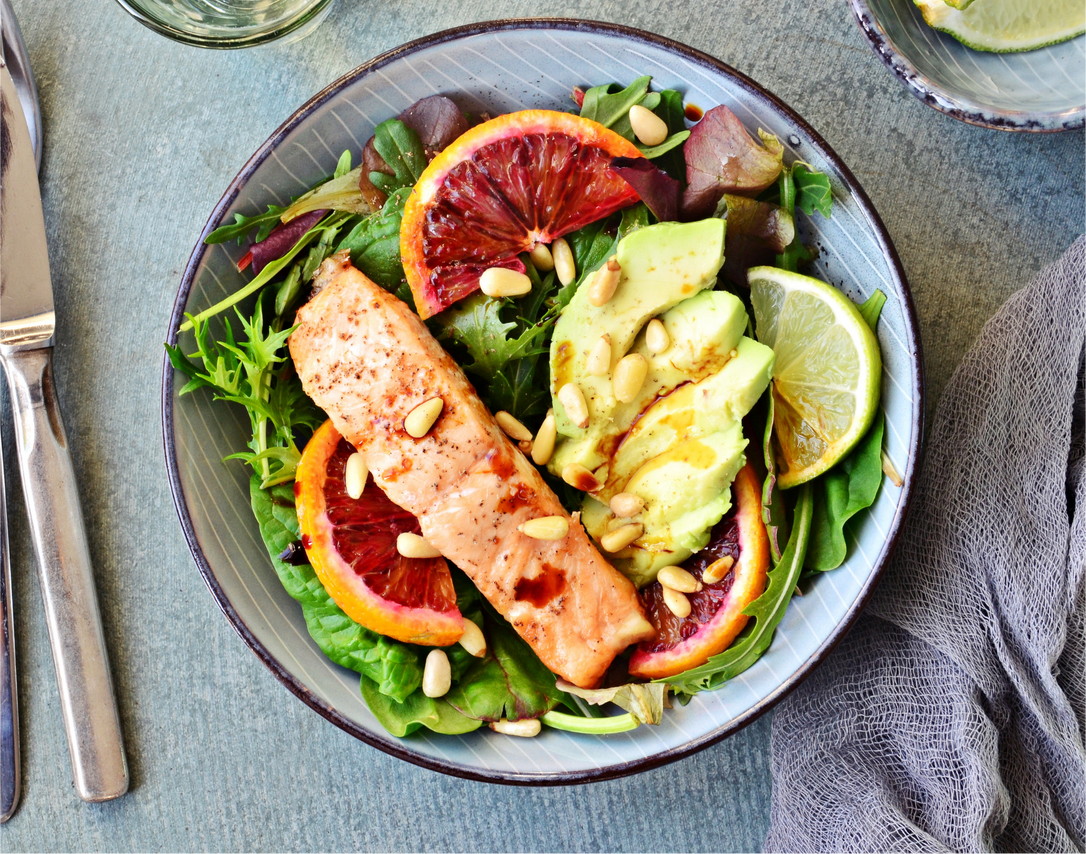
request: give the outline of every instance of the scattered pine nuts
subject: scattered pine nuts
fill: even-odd
[[[617,552],[628,546],[640,537],[644,531],[643,525],[639,523],[631,523],[623,526],[602,536],[600,540],[601,548],[610,553]]]
[[[500,267],[492,267],[485,270],[480,277],[480,288],[485,295],[497,298],[520,296],[530,293],[532,286],[531,280],[526,274]]]
[[[701,590],[703,586],[701,582],[686,570],[678,566],[668,566],[661,569],[658,574],[657,579],[663,587],[684,593],[693,593]]]
[[[458,642],[467,652],[476,657],[481,657],[485,656],[487,649],[485,637],[478,625],[471,620],[464,618],[464,631]]]
[[[531,454],[533,444],[531,440],[523,440],[517,442],[517,446],[523,453],[527,455]]]
[[[637,396],[647,376],[648,370],[648,363],[644,356],[635,353],[624,356],[616,366],[612,383],[614,396],[621,402],[626,403],[633,401]]]
[[[609,334],[604,333],[598,340],[589,353],[586,360],[586,372],[593,376],[605,376],[610,369],[611,353],[611,340]]]
[[[404,428],[407,433],[414,438],[423,438],[430,430],[442,412],[444,404],[442,397],[434,397],[416,406],[404,419]]]
[[[547,516],[528,520],[517,527],[518,531],[527,536],[535,539],[551,541],[564,539],[567,535],[569,530],[569,523],[567,519],[561,516]]]
[[[537,719],[524,719],[516,721],[510,721],[504,718],[489,724],[490,728],[495,732],[511,736],[526,737],[532,737],[537,736],[540,732],[542,727],[541,722]]]
[[[546,273],[554,268],[554,261],[551,251],[547,245],[539,243],[529,252],[529,257],[536,269]]]
[[[730,555],[726,555],[708,566],[702,573],[702,581],[707,584],[713,584],[718,582],[725,578],[734,565],[734,560]]]
[[[547,414],[532,444],[531,453],[533,462],[539,465],[544,465],[549,462],[554,450],[557,435],[555,418],[553,409],[549,409]]]
[[[608,303],[613,296],[617,288],[621,274],[621,269],[616,256],[612,256],[594,275],[588,291],[588,299],[593,306],[600,307]]]
[[[428,653],[426,658],[422,682],[423,693],[429,698],[438,698],[447,694],[451,687],[451,667],[446,653],[441,649],[434,648]]]
[[[345,466],[344,479],[346,491],[350,498],[356,500],[360,498],[366,485],[369,474],[368,469],[361,454],[355,451],[348,459]]]
[[[567,415],[572,423],[582,429],[587,427],[589,423],[589,413],[585,396],[579,387],[573,383],[566,383],[558,392],[557,397],[565,409]]]
[[[500,427],[509,437],[518,442],[523,441],[530,441],[532,437],[531,431],[511,414],[505,411],[498,411],[495,415],[495,419]]]
[[[431,558],[441,556],[440,552],[421,536],[410,532],[403,532],[397,536],[397,551],[402,556],[410,558]]]
[[[572,252],[567,241],[563,238],[558,238],[552,242],[550,249],[555,270],[560,283],[564,286],[573,282],[576,278],[576,268]]]
[[[641,512],[644,506],[644,500],[635,494],[625,492],[614,495],[609,502],[609,507],[616,517],[623,518],[628,518],[636,515]]]
[[[632,130],[639,141],[646,146],[654,146],[662,144],[668,137],[668,126],[663,120],[650,110],[640,105],[630,107],[629,114],[629,119]]]
[[[561,473],[562,478],[566,483],[583,492],[593,492],[599,488],[601,484],[592,472],[583,465],[576,463],[570,463],[564,467]]]
[[[647,323],[646,332],[646,345],[650,351],[655,355],[661,354],[669,348],[671,341],[668,333],[662,322],[658,319],[654,318]]]
[[[661,585],[662,597],[665,605],[676,617],[683,618],[688,617],[691,612],[691,605],[689,600],[684,593],[675,590],[666,586]]]
[[[894,485],[899,488],[903,486],[903,480],[884,449],[881,453],[881,460],[882,470]]]

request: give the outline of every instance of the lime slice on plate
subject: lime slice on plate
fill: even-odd
[[[774,350],[776,357],[772,382],[775,428],[783,469],[778,478],[782,488],[794,487],[819,475],[843,458],[867,431],[879,406],[881,358],[877,340],[855,305],[835,288],[816,279],[771,267],[755,267],[747,271],[758,339]]]
[[[977,0],[956,3],[959,8],[944,0],[913,0],[929,25],[956,38],[966,46],[977,50],[993,52],[1012,52],[1032,50],[1071,39],[1086,32],[1086,4],[1079,0]]]

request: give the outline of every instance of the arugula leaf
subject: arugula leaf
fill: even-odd
[[[887,300],[886,296],[880,289],[876,289],[868,299],[858,307],[861,315],[870,328],[875,331],[879,317],[882,309]]]
[[[795,197],[794,204],[800,208],[807,216],[813,216],[815,209],[825,218],[830,218],[832,207],[832,190],[828,176],[823,173],[817,172],[810,168],[808,164],[801,162],[795,162],[791,168],[792,178],[795,189]]]
[[[789,535],[790,525],[787,509],[787,503],[782,489],[777,485],[777,462],[775,450],[774,421],[774,398],[772,392],[766,396],[767,404],[767,414],[762,446],[765,465],[767,473],[762,492],[762,517],[766,528],[773,560],[777,562],[781,561],[783,549]]]
[[[813,257],[810,251],[802,244],[797,230],[792,241],[781,254],[777,254],[775,260],[776,266],[789,271],[796,272],[800,264],[810,261]],[[796,201],[796,189],[791,166],[782,169],[778,179],[780,208],[788,215],[794,217]]]
[[[804,567],[809,570],[824,571],[834,569],[843,563],[847,554],[846,530],[855,514],[873,504],[883,479],[882,460],[881,454],[884,429],[884,416],[880,409],[868,431],[857,446],[840,462],[816,480],[820,500],[816,502],[810,543]]]
[[[279,560],[278,555],[300,537],[292,485],[283,484],[263,490],[255,476],[251,480],[250,491],[252,507],[274,568],[288,594],[299,602],[310,634],[323,653],[335,663],[358,672],[384,696],[394,702],[402,702],[414,694],[421,683],[423,669],[417,649],[374,633],[354,622],[336,605],[309,564],[293,565]]]
[[[235,238],[240,246],[246,235],[255,228],[259,229],[253,242],[259,242],[265,239],[274,227],[279,224],[281,215],[287,208],[270,205],[265,213],[249,217],[236,213],[234,215],[235,223],[220,226],[211,232],[205,239],[205,244],[217,244],[226,242]]]
[[[350,250],[352,263],[372,280],[386,289],[393,290],[405,280],[399,249],[399,233],[405,203],[411,191],[409,187],[392,191],[380,212],[361,220],[336,247],[336,252],[345,249]]]
[[[394,176],[384,176],[385,179],[394,178],[396,186],[392,186],[388,180],[383,181],[385,187],[374,181],[374,176],[383,174],[371,172],[369,178],[380,189],[387,192],[404,187],[415,186],[427,164],[425,152],[418,134],[398,119],[389,119],[376,126],[374,133],[374,146],[385,162],[394,171]]]
[[[690,135],[690,131],[684,129],[683,131],[672,134],[666,138],[664,142],[654,146],[648,147],[640,143],[636,143],[636,146],[645,158],[654,159],[660,157],[683,143]]]
[[[749,623],[728,649],[708,660],[705,664],[663,681],[669,682],[676,693],[691,695],[704,690],[714,690],[726,681],[738,675],[753,665],[770,645],[776,627],[782,618],[795,589],[804,564],[811,527],[813,501],[811,483],[797,487],[798,494],[790,539],[780,561],[769,571],[766,588],[762,595],[744,609],[743,613],[754,618],[753,626]]]

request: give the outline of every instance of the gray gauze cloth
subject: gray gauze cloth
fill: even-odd
[[[1086,327],[1085,238],[1079,238],[1058,263],[1047,268],[991,319],[945,390],[932,425],[907,524],[871,603],[838,649],[777,709],[772,726],[773,791],[768,851],[1083,851],[1086,834],[1084,567],[1086,563],[1086,478],[1084,474],[1084,331]]]

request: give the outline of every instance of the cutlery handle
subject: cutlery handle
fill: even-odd
[[[6,353],[4,363],[10,387],[19,462],[57,680],[77,793],[84,801],[104,801],[124,795],[128,787],[128,771],[84,527],[73,468],[54,385],[51,347]]]
[[[6,822],[14,812],[19,800],[21,775],[20,762],[20,744],[16,676],[10,565],[9,559],[5,487],[2,464],[2,451],[0,451],[0,565],[0,654],[0,823]]]

